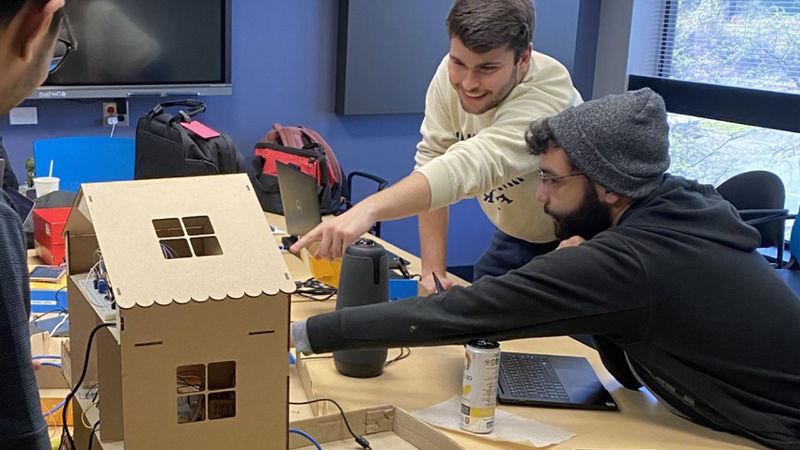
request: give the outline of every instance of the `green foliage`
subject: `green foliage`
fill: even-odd
[[[800,0],[763,0],[741,1],[719,0],[678,0],[671,57],[663,75],[685,80],[794,93],[800,94]],[[787,187],[787,208],[795,210],[800,206],[800,135],[686,116],[670,115],[671,164],[670,172],[716,185],[735,174],[751,170],[768,170],[780,175]]]
[[[674,29],[674,41],[671,62],[665,75],[681,79],[751,88],[767,89],[784,92],[800,92],[800,2],[777,0],[732,1],[728,0],[679,0]]]

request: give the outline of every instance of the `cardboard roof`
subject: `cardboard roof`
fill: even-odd
[[[294,292],[295,285],[271,232],[270,228],[246,174],[82,184],[65,227],[65,234],[95,234],[100,248],[119,307],[127,309],[135,306],[166,305],[173,303],[202,302],[211,299],[236,298]],[[160,244],[166,240],[211,236],[217,237],[222,254],[167,259]],[[182,235],[159,238],[153,220],[182,220],[184,226],[171,231]],[[189,235],[183,218],[207,217],[213,230],[198,231],[202,236]]]

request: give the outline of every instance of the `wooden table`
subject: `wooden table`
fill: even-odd
[[[561,444],[549,448],[568,449],[671,449],[764,448],[746,439],[702,427],[671,413],[647,390],[631,391],[623,388],[604,368],[596,351],[568,337],[515,340],[502,343],[503,349],[510,351],[584,356],[588,359],[604,385],[619,404],[621,412],[592,411],[550,408],[499,406],[502,410],[574,432],[577,436]],[[387,368],[381,376],[370,379],[356,379],[343,376],[335,370],[332,359],[309,359],[303,360],[316,393],[336,399],[346,410],[390,403],[409,411],[426,408],[461,393],[464,351],[462,345],[413,348],[411,356]],[[522,449],[531,447],[489,441],[466,433],[443,431],[467,449]],[[299,320],[334,309],[335,301],[317,302],[295,297],[292,302],[292,320]],[[284,254],[290,270],[296,279],[306,279],[308,270],[299,258],[290,254]],[[409,260],[411,273],[420,273],[420,262],[418,258],[384,241],[376,239],[391,251]],[[268,221],[275,226],[285,228],[282,216],[267,214]],[[390,358],[397,354],[399,350],[389,350]],[[469,284],[455,277],[454,281],[459,284]]]

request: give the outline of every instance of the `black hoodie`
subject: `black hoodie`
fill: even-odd
[[[452,344],[483,336],[499,340],[545,336],[594,334],[602,360],[610,372],[627,388],[640,387],[629,367],[634,367],[639,378],[673,408],[700,424],[746,436],[772,447],[800,449],[800,300],[755,250],[759,240],[758,231],[742,222],[733,207],[721,198],[712,187],[665,174],[663,183],[648,197],[634,202],[616,225],[577,247],[561,249],[536,258],[526,265],[499,278],[485,277],[468,287],[454,287],[444,293],[397,302],[350,308],[309,318],[306,324],[310,345],[316,353],[342,349]]]

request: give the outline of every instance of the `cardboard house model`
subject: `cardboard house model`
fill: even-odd
[[[74,401],[75,442],[79,449],[87,447],[90,430],[81,423],[99,424],[94,447],[126,449],[287,448],[288,346],[289,296],[296,288],[246,175],[234,175],[88,184],[82,186],[65,227],[71,331],[70,347],[64,349],[65,375],[74,384],[81,375],[91,330],[105,322],[115,325],[97,330],[89,351],[89,368]]]

